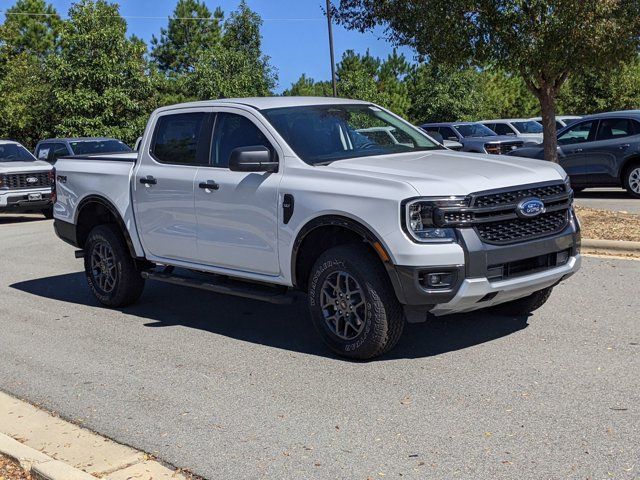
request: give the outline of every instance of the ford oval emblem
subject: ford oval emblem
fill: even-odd
[[[522,218],[532,218],[538,216],[546,211],[544,204],[540,199],[534,198],[522,200],[517,206],[516,209],[516,213]]]
[[[26,182],[31,184],[36,183],[38,182],[38,178],[34,177],[27,177],[26,180]]]

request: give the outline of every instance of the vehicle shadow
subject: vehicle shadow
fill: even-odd
[[[334,354],[324,346],[308,318],[304,295],[300,294],[295,304],[283,306],[212,293],[190,288],[148,281],[143,297],[135,305],[117,310],[149,321],[144,325],[151,328],[182,326],[244,341],[307,354],[335,358]],[[407,324],[404,335],[395,349],[376,361],[404,358],[422,358],[467,348],[506,336],[528,327],[527,316],[510,317],[496,316],[482,311],[432,319],[423,324]],[[100,307],[89,291],[83,273],[73,273],[29,280],[13,284],[10,287],[29,294],[65,302]]]
[[[603,191],[601,190],[591,190],[587,189],[580,192],[575,193],[575,198],[579,198],[606,199],[619,199],[628,200],[633,199],[625,190],[621,189],[612,189]]]
[[[40,221],[44,221],[48,220],[42,215],[36,214],[31,215],[27,214],[23,215],[15,214],[0,214],[0,225],[7,224],[12,224],[32,222]]]

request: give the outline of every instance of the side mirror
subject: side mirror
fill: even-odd
[[[232,171],[247,172],[277,172],[279,165],[277,161],[273,161],[273,156],[270,150],[266,146],[259,145],[255,146],[239,147],[232,150],[229,162],[229,168]]]

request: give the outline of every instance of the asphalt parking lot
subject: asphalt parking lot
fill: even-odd
[[[111,438],[145,450],[177,466],[186,467],[209,479],[304,478],[457,478],[480,479],[605,478],[628,479],[640,477],[640,335],[639,261],[586,257],[581,272],[557,288],[550,302],[529,318],[509,318],[477,313],[438,319],[426,324],[409,325],[396,351],[370,364],[349,362],[334,358],[316,337],[302,303],[283,307],[150,282],[139,304],[119,311],[100,308],[85,286],[80,261],[73,258],[73,249],[55,238],[51,222],[28,216],[0,217],[0,390],[25,398]]]
[[[617,211],[635,214],[640,214],[640,199],[636,199],[629,196],[625,190],[616,188],[595,188],[591,189],[587,189],[577,194],[575,201],[577,205],[584,207]]]

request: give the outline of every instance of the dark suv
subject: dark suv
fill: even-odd
[[[34,154],[38,160],[45,160],[53,164],[61,157],[75,155],[85,155],[109,153],[128,152],[133,150],[123,142],[119,140],[111,138],[89,137],[81,138],[53,138],[40,141],[36,146]]]
[[[622,186],[633,197],[640,198],[640,110],[603,113],[586,116],[558,132],[558,151],[559,163],[569,174],[574,190],[578,191],[588,187],[599,187]],[[539,159],[544,159],[544,151],[541,147],[527,147],[512,151],[510,155]]]

